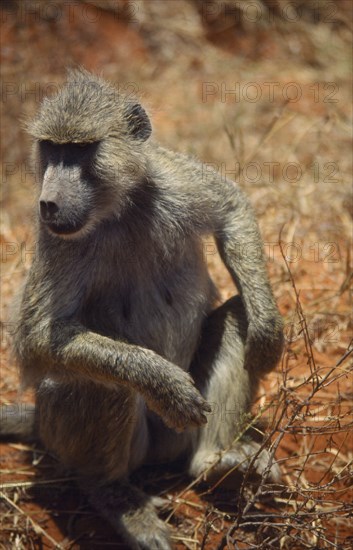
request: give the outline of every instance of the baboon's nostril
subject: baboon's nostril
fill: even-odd
[[[52,220],[54,216],[58,211],[59,209],[56,203],[51,201],[47,201],[41,200],[40,203],[40,213],[43,220],[48,221]]]

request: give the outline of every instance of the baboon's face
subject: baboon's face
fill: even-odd
[[[46,226],[49,231],[59,236],[68,237],[80,233],[92,223],[95,208],[98,204],[100,195],[99,184],[94,173],[94,164],[99,146],[98,142],[80,144],[76,143],[58,144],[47,140],[39,142],[39,149],[42,177],[42,187],[39,199],[39,214],[41,222]]]
[[[67,83],[56,96],[44,100],[36,117],[28,126],[28,130],[36,138],[36,157],[41,188],[38,207],[40,221],[47,230],[61,238],[75,238],[91,232],[103,220],[119,217],[129,201],[128,195],[144,178],[146,160],[142,143],[151,135],[151,125],[147,114],[139,104],[126,98],[106,83],[84,71],[73,71],[70,75]]]

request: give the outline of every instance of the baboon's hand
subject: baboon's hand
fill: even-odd
[[[257,326],[253,323],[249,323],[245,352],[245,369],[256,372],[260,375],[264,375],[274,369],[280,358],[283,350],[284,337],[283,336],[283,322],[279,315],[275,315],[266,322],[261,325]]]
[[[211,407],[204,399],[194,385],[193,379],[189,374],[178,367],[174,366],[170,368],[163,369],[163,377],[160,381],[158,388],[154,395],[145,396],[148,407],[159,415],[168,427],[181,431],[188,427],[197,427],[207,422],[206,412],[211,412]]]

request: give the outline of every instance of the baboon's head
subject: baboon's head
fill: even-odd
[[[74,238],[91,231],[103,220],[121,216],[122,211],[129,203],[129,192],[143,180],[146,169],[146,161],[144,151],[144,143],[149,137],[152,130],[148,116],[139,103],[120,94],[118,90],[99,78],[83,70],[70,71],[66,85],[53,97],[44,100],[36,117],[27,126],[28,131],[35,139],[35,156],[39,180],[41,185],[38,208],[41,223],[53,234],[67,238]]]

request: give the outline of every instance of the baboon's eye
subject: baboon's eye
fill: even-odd
[[[72,143],[73,146],[78,148],[83,151],[88,151],[95,150],[99,144],[98,140],[94,142],[80,142]]]
[[[41,146],[53,146],[57,145],[57,144],[50,140],[40,140],[39,143]]]
[[[92,142],[75,142],[59,143],[49,140],[41,140],[40,139],[39,144],[45,146],[57,147],[72,146],[78,147],[84,149],[93,148],[91,147],[96,147],[99,143],[98,141]]]
[[[50,140],[40,140],[39,142],[39,146],[41,153],[47,156],[52,156],[58,149],[58,145],[52,141]]]

